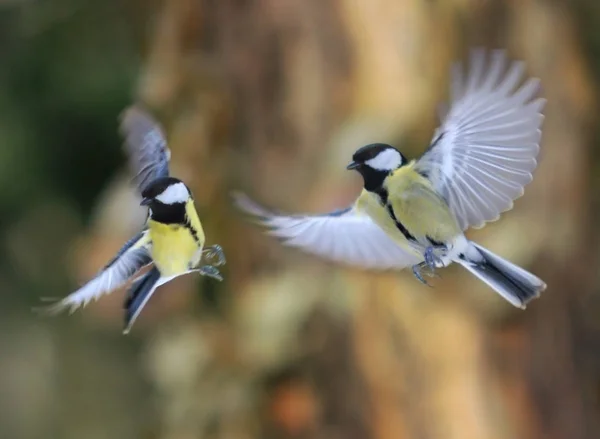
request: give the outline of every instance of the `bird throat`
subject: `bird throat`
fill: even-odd
[[[200,243],[198,232],[192,225],[186,212],[186,203],[176,203],[168,205],[164,204],[155,205],[152,209],[151,219],[156,222],[167,225],[171,225],[182,226],[188,229],[193,238],[196,242]]]
[[[367,191],[376,193],[380,191],[386,178],[392,171],[384,170],[378,170],[368,167],[366,167],[360,170],[364,180],[364,187]]]
[[[174,204],[157,204],[152,207],[152,211],[151,218],[154,221],[165,224],[186,224],[186,216],[185,203],[176,203]]]

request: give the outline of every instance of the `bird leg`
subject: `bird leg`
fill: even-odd
[[[211,265],[205,265],[193,270],[204,276],[212,277],[213,278],[219,281],[222,281],[223,279],[218,269]]]
[[[412,268],[413,273],[416,278],[422,283],[428,286],[432,286],[423,278],[423,275],[434,278],[439,278],[440,276],[435,272],[435,268],[431,267],[426,262],[422,262],[418,264],[415,264]]]
[[[435,252],[435,248],[430,246],[425,249],[424,256],[424,261],[420,263],[413,266],[412,268],[414,276],[422,283],[428,286],[430,286],[427,282],[423,277],[423,275],[430,277],[440,277],[435,271],[436,267],[444,266],[443,262],[439,256]]]
[[[433,270],[438,267],[443,265],[443,263],[441,259],[435,252],[435,248],[431,246],[430,246],[425,249],[424,256],[425,262],[427,266]]]
[[[226,259],[223,251],[220,245],[214,245],[213,246],[205,247],[202,251],[202,256],[209,262],[216,257],[216,261],[212,265],[216,266],[220,266],[226,264]]]

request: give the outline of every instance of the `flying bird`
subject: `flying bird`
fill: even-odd
[[[170,175],[169,169],[170,151],[160,125],[150,114],[139,106],[134,105],[125,110],[121,116],[120,129],[125,139],[124,148],[129,158],[130,166],[135,176],[134,181],[142,198],[141,205],[148,207],[148,215],[145,227],[121,248],[111,261],[104,266],[95,277],[71,294],[42,310],[55,314],[67,308],[72,312],[105,295],[133,280],[125,298],[124,309],[125,313],[123,333],[127,333],[156,289],[176,277],[194,272],[222,281],[222,276],[216,267],[226,263],[224,253],[219,245],[205,246],[205,235],[195,207],[192,192],[184,182]],[[148,266],[149,270],[139,276],[140,269]]]
[[[451,102],[425,153],[418,160],[408,160],[398,149],[383,143],[374,143],[362,147],[355,152],[347,169],[356,171],[362,176],[364,187],[357,200],[347,208],[323,215],[287,215],[266,209],[239,192],[233,195],[237,206],[267,228],[269,234],[281,239],[284,244],[337,262],[375,270],[411,268],[416,278],[427,285],[423,275],[436,276],[436,269],[458,263],[484,282],[514,306],[524,309],[528,303],[546,289],[546,284],[534,275],[466,238],[464,232],[469,228],[481,228],[488,222],[497,220],[502,212],[512,209],[514,200],[522,195],[537,165],[545,99],[539,97],[540,81],[532,77],[523,82],[524,62],[508,63],[504,51],[495,51],[488,57],[483,49],[471,52],[469,73],[464,77],[460,63],[453,67],[451,85]]]

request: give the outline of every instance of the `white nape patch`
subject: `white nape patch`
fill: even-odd
[[[158,201],[164,204],[169,204],[184,203],[190,198],[189,192],[185,184],[180,182],[172,185],[166,188],[162,193],[155,197],[157,201]]]
[[[384,171],[388,171],[396,169],[401,166],[403,161],[400,153],[396,150],[392,148],[387,148],[371,159],[364,163],[374,169]]]

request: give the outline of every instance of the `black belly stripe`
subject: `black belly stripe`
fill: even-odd
[[[386,189],[382,187],[376,192],[379,196],[383,205],[384,205],[391,217],[395,221],[396,226],[406,239],[410,241],[416,242],[417,240],[396,217],[391,204],[388,204],[388,193]]]
[[[406,228],[396,217],[391,205],[387,204],[386,205],[387,209],[395,223],[397,227],[405,237],[407,240],[411,241],[416,242],[417,240]]]

